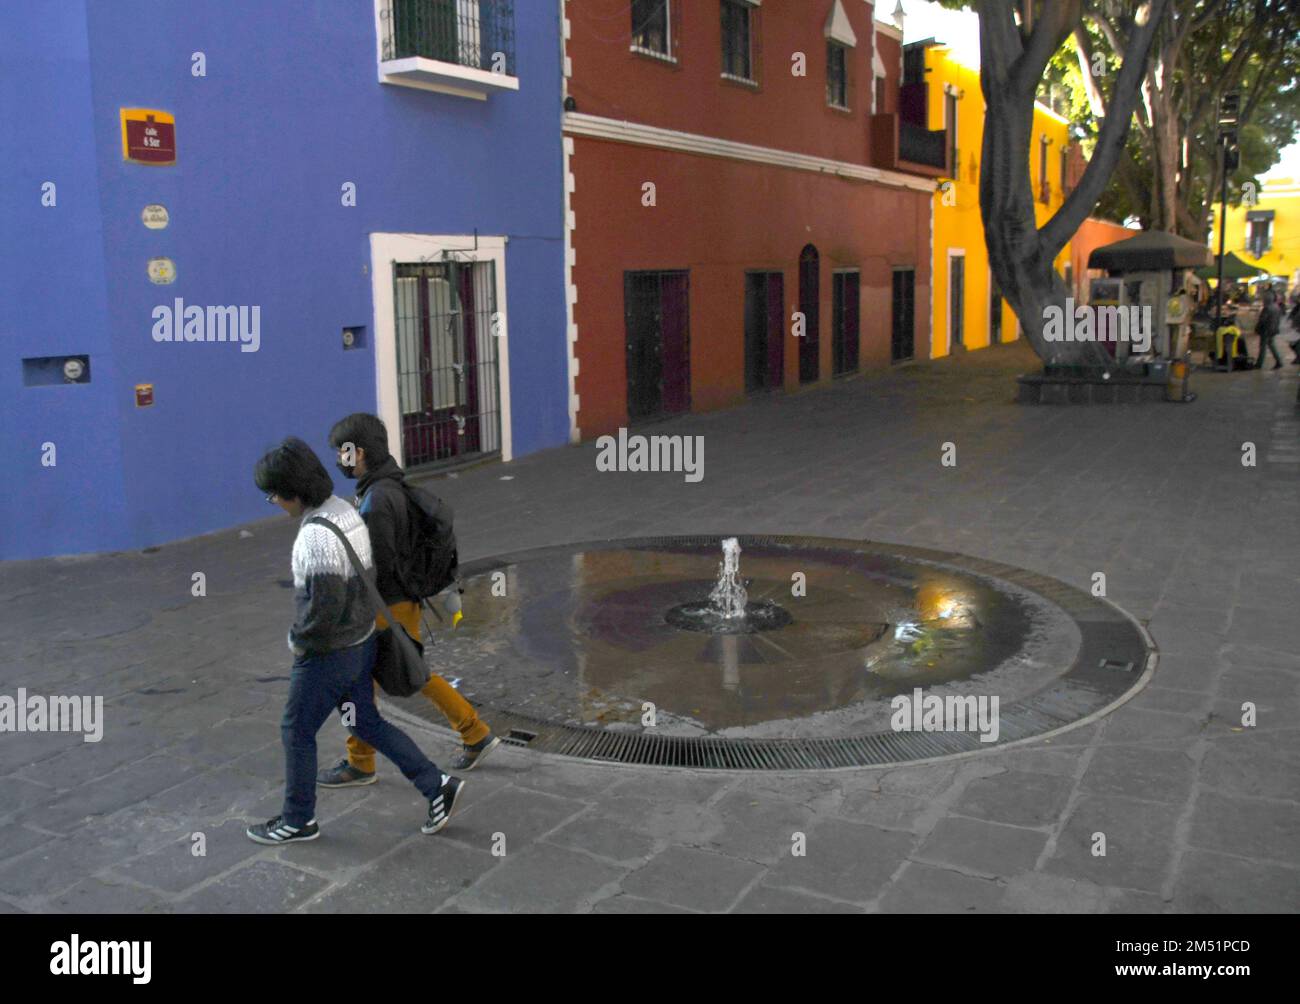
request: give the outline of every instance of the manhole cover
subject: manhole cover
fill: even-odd
[[[534,750],[602,761],[703,768],[787,770],[863,766],[970,754],[1061,729],[1120,703],[1141,685],[1156,656],[1145,631],[1122,611],[1073,587],[1017,568],[946,552],[849,540],[774,536],[739,536],[739,577],[748,595],[744,623],[709,612],[709,596],[721,573],[721,536],[685,536],[606,541],[542,548],[479,561],[463,567],[465,620],[456,632],[442,632],[429,651],[435,672],[462,679],[461,690],[508,741]],[[439,724],[446,722],[426,698],[400,701],[402,709]]]

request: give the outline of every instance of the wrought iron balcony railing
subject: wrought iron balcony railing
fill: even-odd
[[[946,165],[946,152],[947,132],[942,130],[929,130],[905,121],[899,123],[899,159],[943,169]]]
[[[383,57],[385,61],[419,57],[475,69],[515,76],[515,47],[514,0],[385,0],[381,15],[383,26]]]

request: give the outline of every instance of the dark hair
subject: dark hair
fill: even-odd
[[[296,437],[287,437],[279,446],[266,453],[255,465],[254,478],[258,488],[286,500],[299,500],[308,507],[314,508],[325,502],[333,493],[333,481],[308,443]]]
[[[352,443],[355,448],[364,450],[367,469],[372,470],[390,457],[387,430],[381,419],[370,413],[353,413],[340,420],[332,428],[329,437],[330,444],[337,450],[347,443]]]

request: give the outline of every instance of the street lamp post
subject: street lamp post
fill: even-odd
[[[1238,92],[1233,91],[1222,95],[1219,114],[1218,143],[1221,151],[1222,173],[1220,200],[1219,243],[1217,270],[1216,301],[1214,328],[1216,336],[1221,326],[1223,301],[1224,297],[1223,276],[1226,235],[1226,204],[1228,172],[1238,166],[1239,156],[1236,146],[1236,133],[1240,96]],[[1231,370],[1232,358],[1229,352],[1228,365]]]

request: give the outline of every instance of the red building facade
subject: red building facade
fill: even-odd
[[[570,319],[570,409],[574,439],[589,439],[659,415],[728,407],[756,392],[794,389],[907,358],[925,358],[929,346],[931,195],[944,169],[942,144],[901,132],[897,119],[902,36],[873,20],[872,4],[858,0],[561,0],[565,24],[567,223]]]

